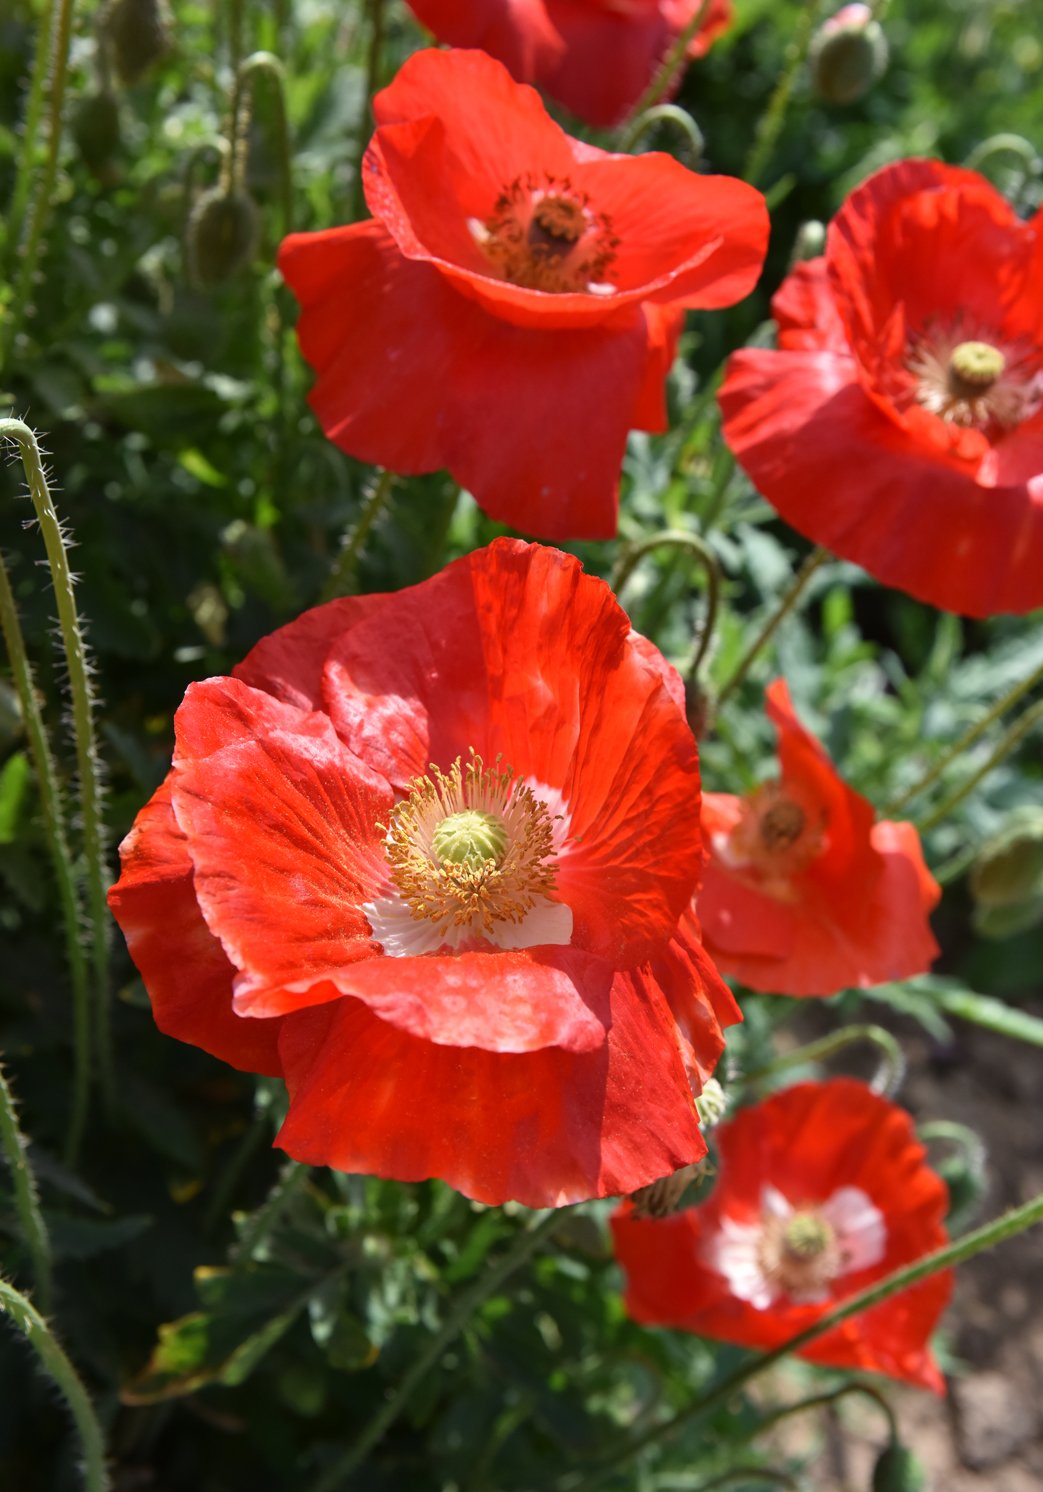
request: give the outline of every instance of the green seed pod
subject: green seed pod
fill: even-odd
[[[998,833],[985,843],[970,873],[969,882],[974,901],[982,908],[1008,908],[1019,906],[1043,894],[1043,808],[1026,804],[1012,813]]]
[[[102,184],[111,184],[119,175],[117,164],[121,146],[121,131],[118,99],[110,92],[102,90],[88,94],[78,100],[72,122],[73,139],[85,167]]]
[[[844,7],[821,25],[814,38],[809,55],[809,64],[813,86],[819,97],[828,104],[845,105],[861,99],[880,78],[887,67],[889,51],[884,32],[866,4],[852,4]]]
[[[893,1439],[878,1458],[872,1477],[872,1492],[924,1492],[926,1481],[924,1469],[909,1449]]]
[[[110,0],[102,13],[100,24],[102,42],[121,82],[129,87],[137,83],[167,54],[171,46],[169,18],[165,0]]]
[[[245,192],[217,187],[202,194],[195,203],[187,223],[186,244],[189,273],[195,283],[202,286],[212,286],[222,283],[251,261],[255,251],[258,237],[258,213],[252,198]]]

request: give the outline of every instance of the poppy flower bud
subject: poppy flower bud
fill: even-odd
[[[800,225],[795,239],[790,261],[791,265],[821,256],[824,252],[826,239],[826,229],[824,224],[817,220],[808,220]]]
[[[187,225],[186,244],[189,273],[194,282],[203,286],[217,285],[230,278],[251,260],[256,248],[258,233],[258,213],[252,198],[241,190],[216,187],[202,194],[193,207]]]
[[[878,1458],[873,1474],[871,1486],[873,1492],[922,1492],[926,1484],[925,1474],[922,1465],[908,1449],[893,1439]]]
[[[703,740],[713,728],[716,712],[716,695],[712,688],[705,680],[699,679],[693,680],[685,680],[685,712],[690,729],[697,740]]]
[[[165,0],[110,0],[103,13],[101,24],[101,34],[118,77],[123,84],[131,86],[139,82],[170,50],[170,25]]]
[[[989,937],[1002,938],[1028,928],[1043,917],[1043,808],[1027,805],[1012,814],[1000,831],[985,844],[970,874],[969,883],[975,903],[974,923],[977,930]]]
[[[84,166],[101,184],[109,184],[118,176],[117,159],[121,145],[121,135],[118,99],[106,89],[84,95],[78,102],[72,124],[73,137]]]
[[[883,31],[867,4],[851,4],[844,7],[821,25],[813,40],[809,56],[812,83],[820,98],[828,104],[845,105],[861,99],[883,74],[888,62],[888,44]]]
[[[704,1080],[701,1093],[695,1099],[701,1127],[705,1130],[713,1128],[724,1118],[728,1105],[728,1096],[720,1083],[714,1076]]]

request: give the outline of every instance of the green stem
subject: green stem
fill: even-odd
[[[831,1408],[847,1395],[858,1394],[873,1400],[886,1418],[891,1442],[899,1439],[897,1420],[891,1405],[879,1390],[865,1383],[853,1382],[777,1409],[756,1424],[750,1432],[751,1438],[762,1434],[784,1420],[798,1414],[822,1408]]]
[[[564,1479],[556,1485],[563,1492],[593,1492],[622,1465],[649,1447],[670,1438],[683,1425],[696,1421],[732,1398],[739,1389],[768,1368],[837,1327],[942,1270],[950,1269],[1043,1220],[1043,1193],[942,1248],[935,1251],[838,1304],[810,1326],[767,1353],[748,1359],[702,1396],[670,1418],[617,1447],[579,1481]]]
[[[952,762],[966,753],[995,721],[1005,714],[1027,693],[1043,680],[1043,662],[1037,668],[1005,694],[976,722],[965,731],[954,744],[941,754],[922,778],[890,802],[882,811],[882,817],[891,818],[938,780]]]
[[[361,114],[359,118],[355,176],[352,195],[353,205],[352,218],[360,218],[365,203],[363,180],[363,163],[370,136],[371,111],[372,101],[380,82],[384,29],[385,0],[368,0],[370,31],[366,60],[366,75]]]
[[[977,1181],[984,1185],[987,1168],[987,1149],[980,1135],[968,1126],[956,1121],[936,1120],[918,1127],[917,1134],[922,1142],[929,1145],[933,1140],[952,1144],[962,1151],[967,1169]]]
[[[783,620],[794,608],[814,574],[829,557],[828,551],[818,546],[809,554],[781,599],[746,650],[730,677],[721,688],[718,701],[720,705],[734,692],[745,677],[760,651],[772,637]]]
[[[406,1407],[414,1390],[440,1360],[453,1340],[510,1275],[517,1271],[568,1216],[568,1209],[560,1209],[545,1216],[533,1226],[517,1234],[509,1248],[467,1289],[462,1292],[438,1331],[415,1358],[390,1397],[346,1451],[313,1486],[310,1492],[334,1492],[365,1459]]]
[[[0,1140],[11,1174],[16,1208],[24,1240],[29,1251],[37,1299],[43,1312],[50,1313],[53,1303],[53,1281],[49,1240],[40,1209],[35,1180],[28,1157],[26,1140],[18,1124],[15,1102],[2,1067],[0,1065]]]
[[[22,227],[36,164],[37,152],[37,138],[42,117],[48,71],[51,58],[51,43],[56,4],[52,3],[45,6],[37,31],[35,54],[22,134],[22,142],[13,190],[8,211],[3,244],[5,264],[10,272],[13,268],[13,257],[21,237]]]
[[[697,677],[713,639],[719,607],[721,580],[719,561],[712,548],[697,534],[676,530],[668,530],[629,546],[624,552],[617,563],[611,584],[618,597],[641,560],[649,553],[660,547],[669,547],[687,550],[700,562],[706,579],[706,613],[688,672],[688,677],[694,681]]]
[[[900,1044],[887,1030],[875,1024],[864,1024],[840,1028],[824,1037],[783,1054],[757,1069],[743,1075],[744,1083],[754,1083],[792,1068],[823,1059],[854,1043],[866,1041],[873,1043],[881,1054],[880,1067],[870,1086],[876,1092],[891,1098],[901,1085],[906,1069],[906,1061]]]
[[[23,244],[20,240],[16,251],[20,256],[13,274],[13,292],[0,327],[0,371],[13,349],[31,300],[33,284],[47,221],[54,197],[73,10],[73,0],[57,0],[57,25],[52,24],[53,42],[51,52],[47,150],[31,206]]]
[[[69,844],[62,792],[41,712],[6,566],[0,555],[0,626],[9,658],[37,784],[45,832],[54,871],[62,917],[73,998],[74,1071],[71,1110],[65,1150],[66,1163],[76,1165],[87,1113],[91,1063],[90,999],[88,972],[81,925],[81,906],[72,854]]]
[[[944,820],[974,789],[987,775],[1009,755],[1043,718],[1043,699],[1027,709],[1009,728],[981,767],[939,805],[918,822],[917,827],[922,835]]]
[[[49,490],[36,437],[24,422],[14,419],[0,420],[0,443],[6,440],[18,445],[36,515],[44,541],[56,599],[59,625],[68,668],[87,881],[87,905],[91,931],[91,956],[95,987],[95,1015],[102,1091],[108,1104],[112,1095],[111,1040],[109,1024],[109,971],[107,887],[99,755],[95,730],[89,665],[74,596],[72,578],[65,547],[65,538]]]
[[[262,1204],[249,1218],[243,1227],[239,1240],[233,1247],[232,1257],[238,1261],[249,1260],[268,1235],[281,1213],[312,1174],[309,1166],[290,1160],[281,1170],[275,1184]]]
[[[679,35],[644,93],[620,128],[624,131],[623,140],[627,138],[631,127],[629,121],[638,119],[659,103],[674,85],[678,72],[683,68],[688,47],[700,29],[710,0],[702,0],[702,3]],[[628,146],[623,144],[620,149],[627,150]]]
[[[354,527],[346,534],[340,551],[320,595],[320,604],[348,593],[354,577],[355,568],[366,539],[377,518],[387,503],[395,478],[392,472],[384,470],[373,484],[364,499],[361,511]]]
[[[734,1466],[705,1482],[700,1482],[694,1492],[715,1492],[719,1489],[732,1485],[747,1483],[752,1480],[759,1480],[789,1489],[793,1492],[800,1492],[800,1484],[795,1477],[781,1470],[776,1470],[756,1464]],[[659,1484],[662,1492],[667,1492],[671,1484],[667,1481]]]
[[[701,131],[690,114],[675,104],[667,103],[655,105],[637,116],[628,128],[621,141],[620,148],[623,153],[631,153],[650,130],[660,123],[669,123],[675,126],[688,141],[691,148],[688,164],[695,166],[701,158],[705,142]]]
[[[806,0],[787,51],[783,69],[767,107],[758,124],[752,148],[743,172],[743,178],[752,185],[757,185],[779,139],[795,81],[808,53],[819,8],[819,0]]]
[[[84,1482],[87,1492],[109,1492],[111,1484],[105,1465],[105,1455],[102,1431],[89,1397],[75,1369],[62,1348],[30,1301],[0,1278],[0,1310],[8,1315],[34,1348],[41,1363],[64,1397],[74,1420],[81,1442]]]

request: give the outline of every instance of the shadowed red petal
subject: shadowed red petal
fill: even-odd
[[[156,1024],[162,1032],[199,1047],[238,1069],[272,1075],[281,1073],[277,1045],[280,1021],[247,1019],[232,1013],[232,986],[235,971],[200,913],[193,888],[192,862],[170,806],[170,777],[140,812],[120,848],[122,872],[109,894],[109,905],[127,941],[128,948],[149,993]]]
[[[487,514],[544,537],[608,537],[615,533],[618,478],[628,430],[645,378],[649,355],[645,320],[636,309],[628,326],[548,333],[508,325],[457,294],[435,268],[403,259],[378,224],[365,224],[324,234],[292,236],[283,243],[279,266],[303,306],[298,331],[303,354],[319,375],[310,400],[327,435],[355,457],[410,474],[446,468],[474,494]],[[658,342],[651,356],[662,366]]]
[[[503,63],[519,82],[533,82],[553,61],[563,48],[561,38],[547,16],[545,0],[471,0],[466,5],[457,0],[405,0],[416,17],[442,42],[456,48],[478,48]]]
[[[947,1242],[943,1220],[947,1203],[945,1184],[927,1167],[908,1115],[858,1082],[842,1078],[828,1083],[802,1083],[742,1112],[716,1130],[720,1159],[718,1181],[707,1203],[660,1221],[637,1219],[625,1208],[611,1220],[617,1252],[628,1276],[626,1307],[635,1320],[669,1326],[759,1349],[775,1348],[820,1318],[832,1305],[793,1305],[784,1297],[761,1309],[732,1295],[727,1280],[704,1262],[705,1242],[718,1231],[722,1216],[746,1224],[759,1215],[763,1188],[772,1185],[797,1207],[821,1204],[843,1186],[858,1186],[883,1214],[886,1242],[884,1255],[872,1266],[834,1281],[834,1300],[851,1295]],[[810,1360],[837,1367],[867,1369],[939,1391],[943,1383],[927,1342],[952,1292],[952,1270],[944,1271],[835,1329],[798,1352]]]
[[[1025,612],[1043,604],[1043,477],[1030,485],[987,486],[975,478],[974,470],[941,460],[934,449],[921,449],[876,407],[857,382],[852,358],[827,352],[747,351],[733,355],[719,396],[727,442],[752,481],[785,520],[810,539],[870,571],[877,578],[934,605],[971,616]]]
[[[848,354],[850,350],[844,324],[837,310],[824,256],[797,263],[772,298],[772,312],[778,327],[778,347],[787,350],[811,350],[818,349]]]
[[[500,1055],[473,1048],[454,1048],[426,1043],[377,1019],[362,1003],[349,998],[295,1014],[285,1022],[281,1052],[292,1100],[276,1143],[302,1161],[408,1181],[437,1176],[472,1198],[494,1206],[512,1198],[532,1207],[545,1207],[632,1190],[699,1158],[706,1152],[672,1022],[662,1000],[639,1002],[614,988],[608,1041],[595,1052],[580,1054],[554,1047],[521,1055]]]
[[[571,556],[502,539],[400,596],[346,633],[330,658],[326,703],[341,739],[401,787],[433,761],[444,769],[473,747],[488,764],[500,754],[519,776],[559,796],[567,822],[554,895],[574,910],[574,944],[622,966],[642,962],[667,941],[694,889],[701,861],[697,754],[691,732],[656,668],[630,642],[630,623],[605,584],[589,576]],[[441,619],[437,632],[427,625],[432,613]]]

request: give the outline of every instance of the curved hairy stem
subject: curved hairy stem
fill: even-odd
[[[3,1069],[0,1064],[0,1140],[11,1175],[16,1209],[22,1234],[30,1255],[37,1299],[43,1312],[48,1313],[52,1309],[53,1289],[50,1243],[40,1209],[35,1181],[27,1154],[27,1143],[18,1124],[15,1103]]]
[[[673,86],[679,72],[683,67],[688,48],[701,26],[710,0],[702,0],[702,3],[678,37],[648,87],[631,112],[630,119],[637,119],[660,102]],[[624,139],[629,136],[630,126],[625,123],[622,127],[626,132]],[[625,151],[629,146],[623,145]]]
[[[52,500],[35,434],[24,422],[14,419],[0,420],[0,442],[10,441],[19,447],[36,516],[43,537],[57,604],[59,626],[68,669],[87,881],[87,908],[91,931],[91,961],[93,970],[99,1062],[103,1093],[111,1098],[111,1042],[109,1026],[109,971],[107,889],[100,764],[94,721],[94,703],[89,664],[73,591],[73,580],[66,551],[66,539]]]
[[[713,639],[719,606],[721,579],[720,565],[714,550],[698,535],[683,531],[668,530],[626,548],[618,561],[611,582],[617,598],[642,558],[659,547],[671,547],[686,550],[700,562],[706,581],[706,613],[691,662],[688,668],[688,676],[694,681],[698,675]]]
[[[80,1439],[85,1492],[110,1492],[111,1484],[106,1468],[103,1434],[91,1401],[74,1367],[43,1319],[28,1299],[0,1278],[0,1311],[8,1315],[29,1341],[45,1371],[54,1382],[68,1405]]]
[[[29,752],[35,773],[44,826],[59,896],[73,998],[74,1073],[71,1111],[65,1153],[67,1163],[76,1164],[86,1118],[91,1064],[91,1047],[89,978],[81,922],[81,903],[68,836],[64,802],[51,748],[43,721],[7,569],[0,554],[0,628],[11,665],[13,681],[19,699]]]
[[[889,1032],[874,1023],[841,1028],[822,1038],[776,1057],[769,1063],[744,1075],[745,1083],[756,1082],[785,1070],[827,1057],[849,1045],[861,1042],[870,1042],[876,1046],[881,1056],[880,1067],[870,1086],[876,1092],[892,1098],[900,1086],[906,1072],[906,1060],[900,1044]]]

